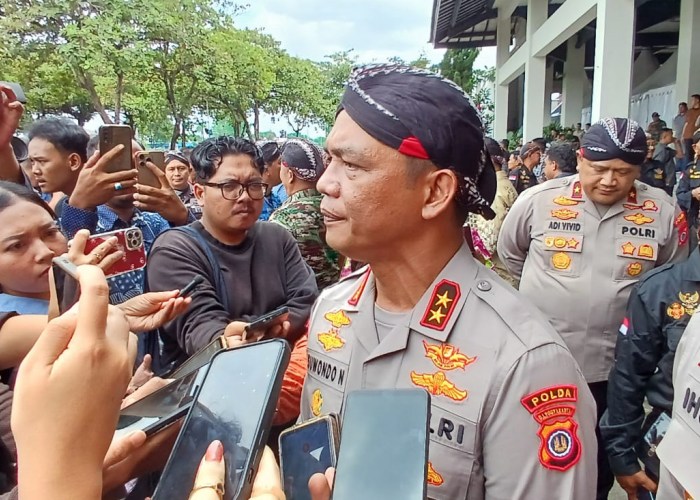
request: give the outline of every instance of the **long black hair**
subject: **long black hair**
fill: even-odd
[[[43,208],[53,219],[57,219],[55,212],[51,208],[36,192],[26,186],[15,183],[3,181],[0,181],[0,212],[9,207],[16,204],[19,201],[27,201]]]

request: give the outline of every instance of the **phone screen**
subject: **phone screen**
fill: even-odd
[[[200,384],[206,370],[199,369],[173,382],[144,398],[125,408],[121,411],[117,427],[117,435],[127,434],[136,430],[145,430],[148,434],[151,429],[158,426],[159,422],[166,417],[184,416],[188,406],[193,400],[196,391]]]
[[[78,281],[60,267],[54,264],[52,268],[59,311],[62,314],[69,310],[72,306],[78,302],[80,294],[80,290]]]
[[[337,469],[332,496],[333,500],[364,500],[394,498],[405,500],[424,500],[427,492],[427,468],[430,403],[429,393],[420,389],[401,389],[397,390],[368,390],[354,391],[348,395],[344,415]]]
[[[219,351],[223,349],[222,341],[221,337],[218,337],[201,349],[189,358],[181,365],[169,374],[166,378],[180,378],[196,370],[209,363],[214,355]]]
[[[314,473],[324,473],[328,467],[336,467],[336,451],[332,436],[332,430],[327,419],[320,419],[312,424],[294,429],[280,436],[280,454],[282,463],[284,488],[286,497],[293,500],[312,500],[308,487],[308,481]]]
[[[270,427],[279,395],[283,375],[289,360],[289,348],[286,341],[273,340],[239,348],[221,351],[213,358],[201,387],[169,459],[153,498],[155,500],[186,500],[191,492],[198,466],[210,443],[218,439],[223,443],[226,472],[224,500],[247,498]]]

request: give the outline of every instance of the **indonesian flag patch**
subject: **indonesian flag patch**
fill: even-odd
[[[629,326],[629,322],[628,318],[624,318],[623,322],[620,327],[619,329],[619,333],[623,335],[627,335],[628,330]]]

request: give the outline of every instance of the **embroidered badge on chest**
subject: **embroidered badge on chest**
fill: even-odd
[[[431,374],[420,374],[413,371],[410,374],[412,383],[417,386],[426,389],[432,396],[444,396],[455,401],[462,401],[466,399],[468,395],[467,391],[458,389],[453,383],[448,380],[445,373],[441,371]]]
[[[636,214],[631,214],[624,217],[624,219],[633,223],[636,225],[642,225],[654,222],[655,219],[649,217],[641,213],[634,213]]]
[[[559,196],[553,200],[554,203],[561,206],[573,206],[577,205],[582,202],[580,201],[574,200],[567,198],[563,196]]]
[[[650,211],[657,212],[658,208],[654,201],[650,200],[645,200],[641,205],[631,204],[623,204],[623,208],[630,210],[635,210]]]
[[[559,270],[565,270],[569,268],[571,264],[571,257],[567,253],[563,252],[559,252],[554,254],[552,258],[552,262],[554,267]]]
[[[470,358],[464,354],[460,353],[459,349],[447,344],[443,344],[435,345],[429,344],[424,340],[423,342],[426,353],[426,357],[430,359],[437,368],[448,371],[460,368],[464,370],[466,366],[476,361],[476,357]]]
[[[311,409],[313,415],[317,417],[321,415],[321,412],[323,404],[323,398],[320,389],[316,389],[312,394]]]
[[[683,306],[677,302],[673,302],[667,309],[667,315],[675,320],[679,320],[681,318],[685,315],[685,310]]]
[[[454,311],[461,295],[459,284],[446,280],[442,280],[435,287],[427,308],[420,323],[422,326],[441,331],[444,330]]]
[[[428,461],[427,484],[435,486],[441,486],[444,482],[442,475],[437,472],[433,467],[432,463]]]
[[[317,335],[318,340],[326,352],[343,348],[345,344],[345,340],[340,337],[340,328],[351,325],[351,321],[345,312],[342,310],[327,312],[323,317],[331,323],[331,328],[326,332],[322,332]]]
[[[524,407],[540,425],[537,433],[540,438],[539,458],[540,462],[545,468],[558,471],[567,471],[580,460],[582,449],[581,443],[577,435],[578,425],[573,418],[576,408],[572,405],[563,403],[573,403],[577,402],[578,391],[576,386],[568,385],[562,385],[540,390],[522,398],[521,402]]]
[[[691,316],[693,315],[697,307],[700,299],[700,292],[688,293],[679,292],[679,298],[684,308],[686,313]]]
[[[569,220],[574,219],[578,217],[579,213],[573,210],[567,209],[559,209],[555,210],[550,211],[551,216],[557,219],[564,220]]]
[[[637,276],[641,273],[643,269],[642,265],[638,262],[634,262],[627,267],[627,274],[630,276]]]

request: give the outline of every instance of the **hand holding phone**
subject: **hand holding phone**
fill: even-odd
[[[163,182],[169,187],[167,180],[164,176],[165,160],[165,153],[161,151],[142,151],[137,153],[136,154],[136,162],[138,173],[139,184],[149,186],[156,188],[160,188]],[[147,165],[148,161],[163,173],[163,179]]]
[[[264,335],[271,338],[282,336],[284,330],[283,325],[289,317],[289,310],[286,305],[275,310],[260,317],[246,326],[243,336],[244,342],[250,334],[261,337]],[[277,326],[280,328],[273,328]]]
[[[114,277],[132,271],[142,269],[146,266],[146,256],[142,233],[140,229],[136,227],[129,228],[95,235],[89,238],[85,245],[85,254],[87,255],[112,237],[116,237],[118,241],[116,247],[123,255],[120,259],[105,270],[106,277]]]

